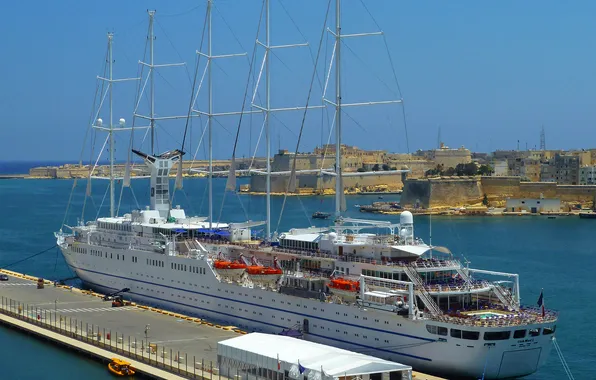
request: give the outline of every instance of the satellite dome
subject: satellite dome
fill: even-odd
[[[335,241],[337,238],[337,234],[334,232],[330,232],[328,235],[330,240],[333,241]]]
[[[411,212],[407,211],[403,211],[400,215],[400,224],[413,224],[413,216]]]
[[[96,125],[100,127],[102,126],[103,122],[104,121],[100,118],[98,118],[96,122]]]
[[[120,118],[119,121],[120,125],[123,126],[125,125],[125,120],[124,118]]]

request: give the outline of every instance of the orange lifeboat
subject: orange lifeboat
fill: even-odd
[[[213,262],[213,267],[220,275],[234,279],[241,278],[247,268],[246,264],[239,261],[231,261],[227,260],[221,256]]]
[[[247,273],[250,275],[279,275],[283,274],[282,270],[278,268],[267,267],[263,266],[255,265],[251,265],[246,268]]]
[[[343,279],[345,278],[335,278],[330,280],[329,287],[333,290],[337,290],[351,292],[360,292],[360,284],[358,281]]]
[[[221,270],[232,269],[237,269],[244,270],[248,267],[247,266],[246,264],[235,261],[234,262],[230,261],[222,260],[216,260],[214,263],[214,267],[217,269],[223,269]]]

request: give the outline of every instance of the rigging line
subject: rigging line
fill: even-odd
[[[195,92],[196,84],[200,62],[201,55],[197,55],[197,57],[195,60],[195,70],[194,77],[191,90],[191,94],[189,104],[188,111],[182,143],[181,150],[184,151],[185,143],[191,116],[192,112],[193,105],[195,101],[196,97],[198,97],[198,90],[195,98]],[[205,18],[203,23],[203,27],[201,35],[201,40],[199,48],[199,51],[202,51],[204,41],[205,33],[207,22],[207,12],[205,12]],[[198,152],[198,146],[197,149]]]
[[[335,109],[333,118],[330,124],[329,125],[329,132],[327,142],[325,146],[323,157],[321,164],[321,168],[319,169],[323,170],[324,168],[324,163],[327,157],[327,154],[329,146],[333,134],[334,126],[335,128],[335,123],[337,112]]]
[[[410,153],[409,145],[408,132],[407,128],[405,106],[403,98],[403,95],[395,69],[395,67],[386,38],[385,34],[383,32],[382,36],[383,40],[390,64],[399,95],[401,99],[402,110],[405,132],[406,138],[407,152]],[[362,5],[373,21],[379,30],[381,30],[380,26],[368,8],[362,0],[360,0]]]
[[[27,260],[45,253],[58,246],[55,244],[50,247],[46,249],[22,259],[16,261],[7,265],[3,265],[2,268],[5,269],[18,264]]]
[[[275,113],[271,113],[273,117],[274,118],[285,128],[292,134],[296,137],[298,137],[298,135],[287,126],[282,120],[277,117]]]
[[[53,272],[54,274],[56,271],[57,265],[59,253],[60,252],[58,248],[56,251],[55,264]]]
[[[161,25],[159,21],[160,20],[155,19],[156,23],[160,29],[160,30],[164,35],[178,56],[178,57],[182,63],[183,61],[189,84],[191,84],[192,82],[188,68],[184,60],[172,41],[169,37],[165,30]]]
[[[297,197],[298,201],[300,204],[301,208],[304,213],[305,216],[307,220],[307,223],[310,223],[310,218],[304,205],[301,199],[300,200],[301,196],[299,194]]]
[[[345,41],[342,41],[342,46],[346,47],[352,54],[365,68],[369,68],[372,75],[383,85],[395,96],[399,96],[394,90],[390,88],[388,84],[376,74],[374,70],[372,70],[371,66],[366,63]]]
[[[240,41],[236,34],[233,30],[230,25],[227,21],[223,16],[223,13],[221,12],[220,11],[215,3],[213,3],[213,6],[220,17],[226,26],[230,31],[232,35],[242,50],[247,51],[249,49],[245,49],[243,45]],[[225,73],[225,72],[222,68],[217,65],[217,62],[213,62],[219,69]],[[259,23],[259,28],[257,32],[257,38],[255,38],[255,42],[257,40],[260,28],[260,24]],[[261,98],[257,91],[257,97],[259,101],[260,102],[261,102]],[[254,82],[255,76],[253,72],[252,74],[253,84]],[[248,56],[246,56],[246,60],[250,63]]]
[[[278,3],[279,3],[286,14],[303,39],[306,44],[308,41],[306,37],[288,11],[284,4],[282,0],[279,0]],[[311,60],[314,65],[315,62],[315,58],[311,47],[309,43],[308,47],[309,53],[311,57]],[[323,88],[321,79],[320,78],[318,71],[317,74],[317,81],[321,89]]]
[[[166,17],[175,17],[187,14],[192,12],[197,9],[201,7],[203,5],[198,5],[193,7],[192,7],[189,9],[178,13],[168,14],[164,14],[166,15],[160,14],[160,16],[161,18]]]
[[[110,188],[111,187],[107,186],[104,195],[100,204],[99,208],[97,208],[97,213],[95,219],[98,219],[99,217],[99,213],[101,212],[101,208],[102,208]]]
[[[345,111],[343,109],[343,115],[347,116],[349,118],[359,127],[365,132],[368,132],[361,124]]]
[[[223,129],[231,136],[233,136],[233,134],[220,122],[216,119],[214,117],[214,121]]]
[[[97,101],[97,97],[95,96],[91,111],[90,120],[88,128],[91,130],[93,121],[97,118],[104,100],[107,95],[108,91],[106,91],[98,106]],[[91,144],[89,166],[89,176],[88,181],[92,180],[91,179],[91,163],[93,159],[93,154],[95,147],[97,136],[97,130],[92,135],[91,140],[92,138]],[[106,77],[107,72],[108,68],[107,62],[109,55],[108,49],[106,49],[103,66],[103,77]],[[86,190],[81,211],[81,220],[84,220],[84,214],[87,201],[87,192]],[[105,82],[98,80],[96,87],[96,95],[99,88],[102,87],[99,91],[100,94],[104,92]],[[71,194],[65,215],[62,225],[65,223],[70,205],[72,196],[72,192]],[[82,160],[84,145],[86,140],[84,140],[83,145],[81,152],[81,162]],[[75,178],[72,191],[74,191],[74,187],[78,181]],[[94,112],[97,106],[97,113]],[[95,113],[95,119],[92,117]],[[100,86],[99,82],[101,82],[101,86]],[[90,187],[90,184],[86,185]]]
[[[314,81],[316,76],[317,66],[323,44],[323,39],[325,35],[325,26],[327,23],[331,2],[331,0],[329,0],[320,38],[315,62],[311,78],[309,90],[306,101],[306,105],[303,114],[300,131],[297,142],[290,177],[287,184],[281,209],[276,229],[278,232],[287,199],[289,188],[292,182],[292,181],[297,182],[291,178],[296,176],[296,161],[300,143],[308,111],[308,107],[310,100]]]
[[[258,46],[256,42],[258,38],[261,25],[263,17],[263,12],[265,5],[265,0],[263,0],[258,23],[256,30],[255,41],[253,48],[253,51],[251,55],[248,72],[246,84],[244,92],[243,100],[238,123],[234,144],[233,149],[232,160],[232,164],[234,164],[240,132],[243,117],[246,106],[247,95],[250,85],[251,74],[252,72]]]

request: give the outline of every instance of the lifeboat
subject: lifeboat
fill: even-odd
[[[117,358],[112,358],[112,361],[108,364],[108,368],[111,373],[116,376],[121,377],[129,377],[134,376],[135,372],[134,368],[131,367],[131,363],[125,361]]]
[[[360,291],[360,285],[359,281],[352,280],[341,278],[332,278],[328,285],[330,292],[336,295],[340,296],[345,299],[355,300]]]
[[[232,261],[226,260],[221,257],[214,261],[213,265],[214,269],[224,277],[237,278],[241,277],[247,268],[247,264],[237,261]]]
[[[274,258],[274,267],[262,266],[253,256],[252,261],[252,265],[247,266],[246,272],[251,279],[256,282],[268,283],[271,284],[277,282],[283,274],[283,270],[279,266],[277,262],[277,258]]]

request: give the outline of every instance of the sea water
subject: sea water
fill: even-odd
[[[459,260],[469,262],[470,267],[520,274],[522,304],[535,305],[542,288],[546,306],[561,312],[555,336],[577,380],[596,378],[596,346],[592,339],[596,335],[593,317],[596,313],[596,250],[593,237],[596,231],[596,221],[569,217],[548,218],[539,216],[513,217],[436,217],[414,217],[416,235],[434,244],[448,246]],[[86,180],[17,180],[0,180],[0,268],[52,247],[55,243],[54,232],[76,224],[80,220],[91,220],[109,214],[108,180],[96,180],[92,184],[90,197],[86,197]],[[0,364],[1,378],[14,379],[38,378],[53,379],[80,378],[81,374],[90,379],[103,378],[107,373],[104,366],[18,332],[0,328]],[[333,212],[333,196],[288,197],[285,202],[283,196],[272,197],[272,231],[284,231],[291,227],[320,226],[328,225],[330,221],[310,219],[314,211]],[[265,220],[265,197],[225,192],[225,179],[214,179],[213,217],[215,221],[238,222],[248,220]],[[15,265],[9,269],[52,279],[67,278],[73,276],[56,248]],[[208,215],[207,179],[200,178],[184,180],[184,189],[175,192],[173,204],[185,208],[188,215]],[[132,189],[122,189],[117,182],[115,207],[121,215],[148,204],[148,180],[135,180]],[[400,217],[360,213],[355,204],[368,204],[378,200],[377,195],[347,196],[347,216],[398,222]],[[566,377],[554,348],[546,365],[527,379],[559,380]],[[386,195],[384,201],[399,200],[398,196]],[[265,226],[254,228],[262,235]]]

